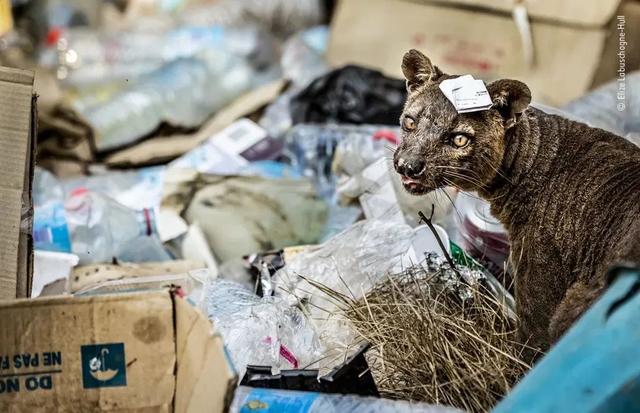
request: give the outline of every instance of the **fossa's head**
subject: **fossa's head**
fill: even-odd
[[[400,121],[402,129],[402,142],[394,153],[394,167],[401,176],[405,190],[417,195],[426,193],[437,188],[449,185],[465,190],[473,191],[488,184],[495,177],[502,162],[505,150],[505,133],[519,122],[521,115],[531,102],[531,92],[524,83],[514,80],[498,80],[486,86],[493,102],[490,110],[459,114],[438,86],[443,80],[458,77],[445,74],[422,53],[413,49],[404,55],[402,67],[406,80],[408,96]]]

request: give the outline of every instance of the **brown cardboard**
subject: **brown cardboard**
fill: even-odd
[[[77,297],[58,297],[0,302],[0,319],[4,320],[0,340],[0,411],[33,412],[64,411],[90,412],[95,411],[132,412],[137,411],[170,412],[222,412],[236,380],[235,373],[227,362],[221,338],[214,333],[208,320],[185,300],[166,290]]]
[[[0,273],[0,299],[23,297],[29,296],[33,264],[31,231],[33,214],[31,192],[35,146],[34,142],[36,125],[35,100],[33,93],[34,76],[32,72],[1,67],[0,72],[0,149],[0,201],[0,265],[2,269]]]
[[[531,24],[535,56],[534,66],[528,66],[523,56],[521,40],[517,27],[510,15],[466,8],[430,4],[405,0],[348,0],[339,3],[334,16],[328,51],[328,60],[335,66],[354,63],[376,68],[392,76],[401,77],[400,63],[403,55],[410,48],[420,49],[446,72],[462,74],[469,73],[488,81],[504,77],[520,79],[529,85],[536,101],[558,106],[582,95],[591,85],[596,71],[602,59],[607,32],[605,26],[586,27],[533,20]],[[593,7],[613,7],[614,0],[606,0]],[[595,3],[581,2],[579,15]],[[542,1],[535,4],[547,4],[550,10],[561,2]],[[593,18],[585,18],[585,22],[596,22]],[[486,2],[502,4],[500,0]]]
[[[634,1],[625,1],[615,15],[619,16],[624,16],[624,30],[626,43],[624,52],[625,58],[625,71],[627,74],[634,70],[640,69],[640,2]],[[604,48],[605,52],[602,57],[601,62],[594,76],[593,87],[599,86],[618,77],[618,72],[620,65],[620,60],[618,55],[620,44],[620,34],[618,28],[619,21],[615,18],[610,23]]]
[[[464,5],[510,13],[513,9],[515,4],[521,3],[526,7],[529,17],[537,19],[546,19],[564,23],[580,25],[601,26],[610,21],[621,0],[522,0],[521,2],[513,0],[437,0],[437,2],[449,5]],[[426,2],[430,0],[420,0]]]
[[[184,260],[173,260],[175,261],[136,263],[100,264],[95,264],[76,267],[74,268],[68,281],[68,291],[72,293],[91,290],[102,286],[106,283],[127,280],[134,280],[138,278],[161,275],[183,275],[191,271],[204,268],[204,263],[200,262]]]

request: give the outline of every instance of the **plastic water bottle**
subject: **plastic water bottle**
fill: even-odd
[[[49,46],[41,52],[40,60],[42,64],[56,69],[57,76],[64,84],[79,87],[85,87],[113,81],[132,81],[174,60],[196,56],[204,51],[213,50],[223,50],[242,57],[254,56],[262,52],[269,54],[270,37],[255,29],[234,29],[217,26],[207,27],[181,27],[168,30],[164,27],[149,27],[146,31],[144,26],[137,29],[118,31],[98,31],[86,28],[75,28],[55,31]],[[272,60],[274,56],[264,56]]]
[[[359,170],[349,172],[358,172],[389,152],[385,152],[385,147],[397,144],[398,129],[386,126],[366,125],[337,125],[297,124],[287,134],[285,138],[285,148],[283,154],[300,174],[313,180],[321,196],[328,200],[334,197],[337,173],[333,170],[335,163],[334,157],[338,151],[344,155],[347,151],[358,155],[350,157],[360,165],[352,167]]]
[[[361,396],[269,389],[240,386],[236,390],[230,410],[231,413],[246,413],[250,412],[269,413],[384,413],[462,413],[462,411],[455,408],[428,404]]]
[[[64,207],[64,191],[61,184],[58,181],[50,172],[40,168],[36,168],[34,175],[33,193],[34,213],[33,235],[35,249],[62,252],[71,252],[71,245]]]
[[[162,261],[170,259],[157,234],[153,209],[132,210],[110,198],[101,194],[81,189],[75,191],[66,202],[65,206],[72,242],[72,252],[80,257],[80,264],[110,262],[115,258],[119,260],[129,262]]]

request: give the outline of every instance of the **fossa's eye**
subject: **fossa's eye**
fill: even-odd
[[[411,116],[405,115],[402,121],[402,128],[406,131],[411,131],[415,130],[416,126],[416,122]]]
[[[451,142],[456,148],[462,148],[468,145],[470,139],[466,136],[461,134],[456,134],[453,138]]]

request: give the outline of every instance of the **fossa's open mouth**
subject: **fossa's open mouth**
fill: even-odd
[[[434,188],[430,187],[419,181],[412,178],[406,177],[408,176],[401,175],[401,181],[405,189],[410,193],[414,195],[420,195],[425,194],[432,191]]]

